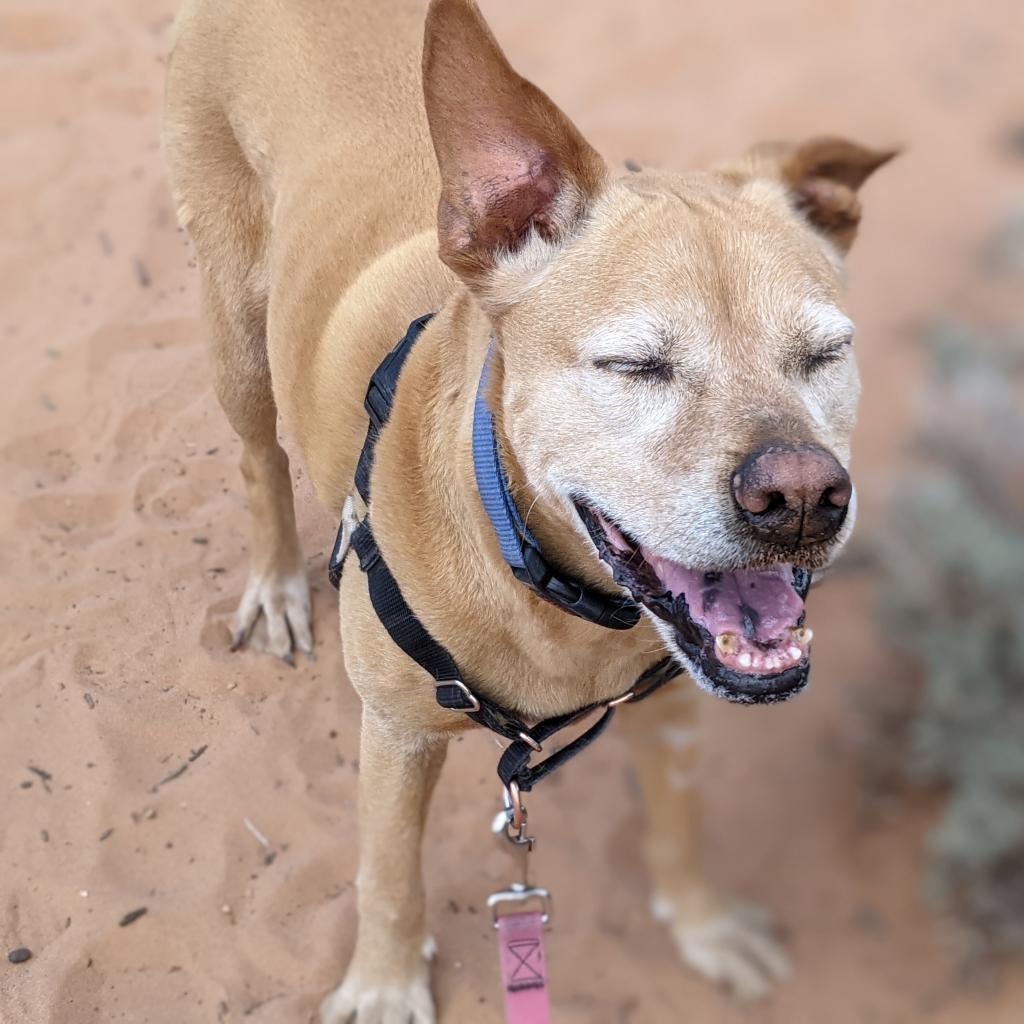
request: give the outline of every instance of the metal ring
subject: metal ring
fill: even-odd
[[[464,682],[458,679],[448,681],[451,685],[455,685],[471,703],[470,708],[453,708],[449,709],[457,712],[469,714],[481,711],[481,705],[478,699],[469,689]]]
[[[509,902],[521,903],[532,900],[539,900],[542,905],[541,919],[543,924],[549,924],[552,911],[552,900],[549,890],[539,887],[529,887],[521,883],[513,883],[510,889],[491,894],[487,899],[487,905],[492,911],[492,920],[494,927],[498,927],[499,915],[498,910],[501,904]]]
[[[607,702],[606,707],[611,708],[630,701],[634,698],[635,694],[633,690],[631,690],[621,696]]]
[[[541,744],[534,738],[524,731],[520,731],[518,734],[519,739],[524,742],[536,752],[541,752],[543,748]]]
[[[506,794],[511,814],[509,824],[512,829],[520,834],[525,824],[526,812],[521,800],[520,788],[516,780],[511,780],[506,788]]]

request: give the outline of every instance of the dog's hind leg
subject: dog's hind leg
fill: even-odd
[[[680,954],[687,964],[746,1000],[759,997],[788,975],[788,961],[773,936],[767,914],[757,908],[736,906],[724,901],[706,878],[699,858],[700,795],[693,784],[698,752],[696,688],[687,680],[680,680],[649,701],[624,709],[621,718],[626,724],[634,766],[642,786],[647,820],[646,853],[653,886],[653,915],[668,924]]]
[[[246,483],[252,526],[249,578],[233,623],[233,649],[251,640],[290,663],[294,647],[308,654],[312,652],[311,613],[309,587],[296,528],[288,459],[277,438],[277,415],[267,351],[267,215],[262,184],[246,160],[225,118],[207,107],[191,114],[188,131],[175,134],[172,124],[165,135],[180,220],[194,241],[201,274],[203,315],[209,336],[215,388],[225,415],[243,443],[241,470]],[[261,618],[265,621],[265,630],[253,630]]]

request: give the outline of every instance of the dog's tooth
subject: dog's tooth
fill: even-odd
[[[751,667],[752,661],[751,653],[744,652],[739,655],[738,663],[743,668],[747,668]]]
[[[737,653],[739,646],[738,637],[733,633],[723,633],[716,637],[715,644],[717,652],[721,655],[731,656]]]
[[[792,646],[788,649],[788,653],[792,659],[798,660],[803,657],[803,652],[800,647],[796,646]]]
[[[802,626],[793,628],[790,631],[792,638],[799,644],[805,647],[811,643],[814,634],[812,628]]]

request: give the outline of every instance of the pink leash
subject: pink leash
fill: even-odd
[[[544,935],[551,911],[551,896],[546,889],[530,885],[528,866],[534,839],[526,834],[526,810],[521,801],[518,786],[513,782],[505,792],[505,810],[495,818],[491,828],[505,849],[515,853],[521,878],[507,889],[492,894],[486,901],[494,914],[494,926],[498,933],[500,965],[505,996],[506,1024],[550,1024],[551,1017]],[[522,904],[540,902],[541,909],[500,913],[501,908],[508,903]]]
[[[504,989],[507,1024],[550,1024],[551,1018],[544,944],[544,914],[538,911],[506,914],[498,917],[497,924],[501,970]]]

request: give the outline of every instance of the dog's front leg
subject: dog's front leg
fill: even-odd
[[[447,737],[422,733],[376,714],[371,706],[364,706],[361,735],[359,800],[360,862],[358,881],[358,930],[355,950],[342,986],[326,998],[321,1007],[322,1022],[331,1024],[433,1024],[435,1016],[429,985],[429,942],[425,929],[425,903],[421,869],[421,841],[429,800],[446,754]]]
[[[766,994],[773,983],[788,976],[788,961],[772,934],[768,914],[755,907],[734,905],[720,896],[704,874],[699,858],[700,794],[693,782],[698,753],[696,689],[685,679],[670,685],[663,694],[623,711],[622,718],[627,724],[633,762],[643,789],[647,820],[646,853],[653,886],[653,913],[669,926],[682,959],[696,970],[747,1000]]]

